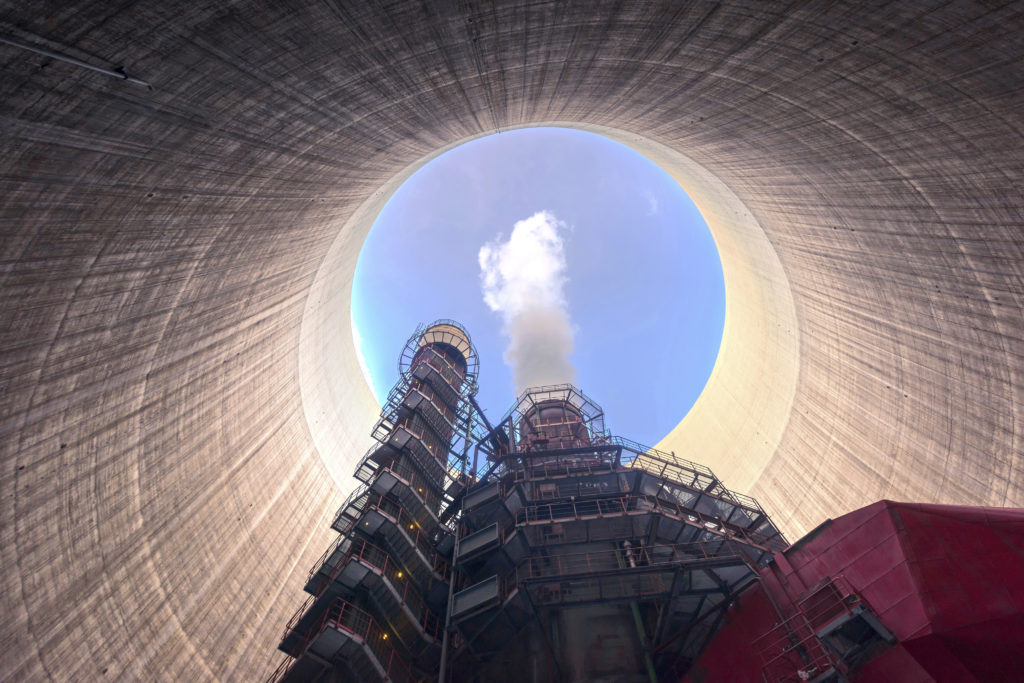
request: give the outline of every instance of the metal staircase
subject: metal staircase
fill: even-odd
[[[468,482],[464,474],[466,445],[475,419],[470,398],[476,387],[478,360],[467,333],[454,321],[439,321],[429,327],[418,329],[406,344],[399,361],[401,378],[390,394],[371,435],[377,442],[361,459],[354,475],[361,484],[338,509],[331,527],[341,536],[317,561],[307,577],[305,588],[312,595],[288,623],[280,647],[295,660],[275,673],[275,679],[302,681],[330,676],[330,680],[410,681],[437,668],[442,651],[443,621],[449,595],[450,560],[454,544],[455,498],[461,496]],[[461,474],[454,474],[452,444],[455,439],[462,448]]]

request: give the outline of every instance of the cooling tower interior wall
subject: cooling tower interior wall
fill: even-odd
[[[377,409],[358,369],[349,330],[349,284],[362,237],[391,192],[426,160],[466,140],[518,126],[553,123],[601,132],[647,153],[683,183],[705,213],[722,256],[728,302],[722,352],[700,403],[660,445],[716,469],[728,486],[757,496],[792,539],[822,520],[881,498],[959,504],[1024,505],[1024,323],[1022,2],[826,2],[495,3],[450,8],[444,3],[242,2],[4,2],[0,6],[0,34],[106,68],[123,66],[153,89],[0,43],[2,291],[0,604],[3,608],[1,677],[19,679],[258,679],[276,667],[283,623],[300,604],[305,573],[330,541],[329,519],[347,491],[352,462],[363,454]]]

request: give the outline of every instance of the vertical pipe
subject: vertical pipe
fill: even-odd
[[[460,500],[460,509],[456,516],[455,541],[450,569],[448,599],[447,603],[444,628],[442,639],[442,647],[438,683],[445,683],[446,671],[450,621],[455,580],[455,565],[458,557],[461,533],[461,525],[458,520],[461,519],[461,497]],[[473,419],[473,409],[477,409],[475,395],[471,395],[472,408],[466,422],[466,431],[463,451],[460,468],[460,476],[464,485],[468,485],[465,480],[468,450],[471,438]],[[473,474],[475,475],[475,459]]]
[[[637,601],[634,600],[629,602],[637,632],[643,651],[644,662],[650,683],[658,683],[658,677],[651,656],[649,644]],[[636,568],[636,563],[631,548],[631,544],[629,540],[624,540],[623,545],[625,552],[626,559],[631,568]]]
[[[456,565],[460,544],[461,528],[461,524],[457,524],[456,528],[455,541],[452,562],[450,566],[449,587],[442,644],[441,657],[440,661],[438,683],[445,683],[449,636],[450,623],[452,611],[452,605],[455,581]]]

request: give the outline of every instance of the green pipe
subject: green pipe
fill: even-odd
[[[633,615],[638,635],[643,646],[643,656],[647,672],[651,683],[658,683],[658,677],[651,657],[650,650],[646,643],[646,634],[638,604],[636,601],[631,601],[630,605]]]
[[[658,677],[652,659],[643,621],[637,601],[634,600],[629,603],[633,616],[636,629],[643,651],[644,661],[650,683],[658,683]],[[623,542],[625,553],[630,553],[630,544],[628,540]],[[629,563],[631,567],[635,567],[635,563],[630,556]],[[621,569],[623,567],[622,558],[619,558],[619,563]]]

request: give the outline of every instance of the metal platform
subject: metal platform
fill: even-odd
[[[655,680],[659,674],[676,675],[691,663],[718,628],[723,613],[785,541],[755,500],[729,491],[710,469],[608,433],[600,407],[572,385],[544,387],[526,392],[498,425],[489,425],[475,406],[475,359],[466,349],[469,336],[448,321],[411,338],[400,361],[402,376],[390,394],[372,434],[377,441],[355,468],[360,485],[339,509],[331,526],[341,535],[311,568],[304,588],[312,595],[288,624],[280,647],[296,659],[278,673],[289,680],[312,680],[324,674],[343,680],[433,680],[515,680],[507,663],[529,658],[534,672],[554,681],[589,678],[597,661],[602,675],[622,680]]]
[[[587,652],[604,638],[634,653],[623,658],[616,676],[652,679],[687,666],[715,632],[726,607],[757,578],[757,570],[787,543],[755,500],[730,492],[710,469],[607,433],[600,408],[573,386],[560,386],[528,391],[503,420],[478,441],[478,451],[490,466],[462,498],[459,534],[453,562],[454,592],[448,616],[461,638],[451,655],[452,678],[510,680],[496,663],[529,653],[544,654],[548,676],[556,680],[585,677]]]

